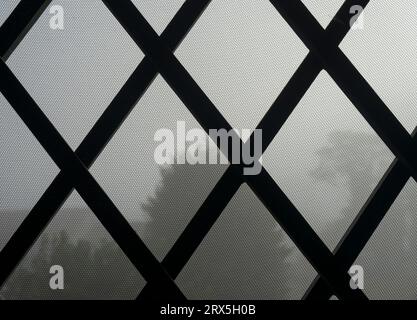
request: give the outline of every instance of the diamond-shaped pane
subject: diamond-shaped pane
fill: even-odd
[[[324,28],[328,27],[327,26],[334,17],[341,6],[345,0],[302,0],[304,4],[310,11],[314,15],[317,20],[322,26]]]
[[[98,0],[90,1],[53,1],[52,5],[62,5],[64,12],[64,30],[54,30],[50,28],[49,22],[52,16],[47,9],[7,61],[8,65],[49,118],[72,147],[76,148],[117,93],[143,57],[142,53],[102,2]]]
[[[302,256],[268,211],[245,184],[238,191],[177,279],[177,283],[186,295],[191,299],[299,299],[315,276],[315,271]]]
[[[157,33],[161,34],[171,20],[184,2],[184,0],[168,0],[170,1],[162,0],[133,0],[132,2],[134,3],[141,13],[148,21]]]
[[[208,96],[223,114],[232,126],[238,129],[254,129],[292,75],[301,62],[307,51],[301,42],[271,4],[267,1],[237,0],[225,1],[213,0],[177,51],[176,55]]]
[[[313,84],[267,150],[263,158],[263,164],[290,199],[331,249],[336,245],[394,158],[389,150],[328,75],[323,71]]]
[[[341,48],[352,62],[409,132],[413,131],[417,123],[417,92],[416,88],[417,76],[416,70],[417,66],[417,30],[414,25],[417,18],[417,9],[414,0],[406,0],[393,3],[384,1],[371,1],[363,12],[363,28],[351,31],[342,43]]]
[[[191,218],[195,214],[225,170],[226,165],[178,164],[177,158],[184,159],[184,151],[188,151],[187,145],[176,147],[182,144],[176,122],[184,122],[186,130],[202,128],[162,78],[159,75],[140,101],[132,113],[119,130],[92,168],[93,174],[128,220],[146,222],[148,227],[140,231],[140,235],[145,236],[146,242],[158,258],[162,259],[178,237]],[[154,135],[161,130],[169,130],[173,134],[175,146],[172,154],[168,151],[168,160],[174,160],[174,166],[158,164],[154,157],[157,147],[162,143],[154,140]],[[208,150],[217,150],[215,145],[211,142]]]

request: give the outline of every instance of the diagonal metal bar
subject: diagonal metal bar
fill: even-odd
[[[203,240],[240,187],[242,183],[241,168],[232,164],[226,171],[210,193],[202,205],[176,241],[163,260],[162,265],[174,280],[179,275],[182,270]],[[152,297],[157,289],[148,283],[142,290],[137,298],[138,300],[145,301]]]
[[[411,174],[415,174],[413,170],[416,163],[414,158],[415,154],[414,144],[417,143],[416,139],[410,137],[402,126],[350,62],[344,55],[339,48],[333,49],[328,38],[319,39],[319,26],[312,16],[301,2],[295,1],[290,3],[286,1],[270,0],[298,34],[309,48],[320,56],[329,73],[351,100],[368,121],[385,141],[392,151],[398,150],[397,158],[370,197],[351,226],[339,243],[335,250],[335,256],[344,266],[347,271],[351,265],[360,253],[372,235],[409,178]],[[318,275],[304,297],[306,299],[327,299],[331,296],[332,292]],[[378,106],[365,111],[367,104]],[[357,80],[357,86],[351,84]]]
[[[204,129],[208,130],[212,121],[217,126],[226,121],[172,53],[160,42],[159,37],[133,4],[128,0],[121,0],[116,3],[108,0],[102,0],[146,55],[150,57],[158,67],[161,74],[183,102],[195,116]],[[321,273],[341,298],[352,299],[366,299],[364,292],[351,290],[349,286],[350,275],[341,271],[330,251],[313,231],[307,234],[310,238],[301,238],[296,229],[301,228],[306,230],[311,227],[306,223],[296,228],[291,222],[298,219],[298,223],[304,222],[302,217],[289,201],[287,202],[293,207],[292,214],[297,215],[297,219],[287,219],[286,213],[274,215],[280,218],[280,223],[303,253],[308,254],[307,258],[313,262],[313,266]],[[249,184],[257,183],[255,189],[262,188],[262,184],[251,175],[248,179]],[[276,202],[271,202],[269,208],[276,210]],[[269,186],[265,180],[264,191],[268,192]],[[265,194],[258,189],[259,194]],[[205,120],[204,115],[210,117]],[[223,126],[228,129],[231,126]],[[279,198],[284,202],[283,197]]]
[[[45,9],[51,2],[53,0],[21,0],[8,18],[2,25],[0,28],[0,56],[5,61],[18,45],[40,16]]]
[[[185,298],[180,290],[166,272],[110,199],[52,124],[4,62],[0,60],[0,91],[60,169],[66,173],[80,195],[133,264],[141,273],[145,280],[156,285],[167,298],[181,300]]]
[[[323,69],[322,64],[315,54],[310,51],[289,81],[273,104],[257,126],[258,129],[262,129],[263,137],[263,147],[265,151],[302,98],[316,78]],[[331,21],[325,31],[326,35],[335,45],[339,45],[350,29],[350,22],[352,18],[350,12],[350,8],[354,5],[359,5],[365,8],[370,0],[346,0]]]
[[[86,167],[90,167],[139,100],[157,75],[157,71],[149,59],[145,57],[125,84],[76,150],[77,155]],[[0,253],[0,287],[36,240],[46,226],[65,201],[74,188],[70,180],[62,171],[54,180]],[[187,0],[161,35],[161,39],[173,50],[178,46],[211,0]]]
[[[408,170],[399,159],[395,159],[360,211],[358,215],[342,238],[339,242],[334,251],[334,255],[342,265],[347,272],[350,267],[355,261],[381,222],[407,182],[410,178],[410,174]],[[303,299],[318,300],[325,300],[331,297],[332,291],[318,275],[310,286]],[[416,129],[412,135],[414,141],[417,141]]]
[[[366,295],[360,290],[352,290],[349,284],[351,279],[347,272],[341,268],[340,264],[330,251],[325,245],[319,245],[322,241],[305,219],[275,182],[273,178],[263,169],[260,175],[245,177],[249,186],[269,210],[279,224],[315,269],[320,273],[326,284],[334,290],[337,288],[339,292],[334,291],[337,296],[343,299],[367,299]],[[322,275],[327,275],[327,279]]]
[[[417,182],[417,149],[411,137],[398,120],[372,88],[344,54],[339,47],[334,44],[317,21],[300,0],[269,0],[276,8],[308,48],[317,55],[324,67],[341,89],[376,132],[391,150],[404,164],[409,170]]]
[[[153,46],[158,46],[160,42],[159,37],[141,14],[133,3],[123,0],[119,2],[108,0],[103,0],[103,2],[113,14],[144,53],[153,61],[154,65],[158,68],[159,72],[186,106],[190,105],[198,99],[200,107],[191,109],[190,111],[207,132],[210,129],[219,129],[223,128],[227,130],[233,129],[223,116],[216,108],[209,99],[201,90],[196,83],[178,61],[169,49],[162,45],[163,53],[161,56],[158,51],[157,55],[148,55],[143,46],[139,45],[142,41],[151,42]],[[189,93],[183,96],[178,90],[176,86],[171,85],[170,79],[164,78],[165,69],[169,69],[169,74],[175,74],[175,77],[181,77],[180,81],[184,83],[182,86],[186,86],[185,82],[191,82],[193,85],[187,86]],[[181,71],[177,72],[176,68],[171,67],[173,60],[177,62],[175,65],[180,67]],[[149,36],[149,32],[143,32],[142,27],[151,32],[152,36]],[[237,135],[233,131],[234,139]],[[168,65],[168,68],[162,68]],[[158,39],[154,39],[155,35]],[[164,73],[160,72],[164,69]],[[188,75],[183,77],[181,75]]]
[[[273,139],[273,135],[272,134],[267,136],[272,137],[270,139],[272,140]],[[264,119],[263,120],[268,118],[269,117],[264,117]],[[269,128],[270,128],[270,126],[266,126]],[[292,111],[288,112],[291,113],[291,112]],[[284,196],[285,198],[285,193]],[[406,170],[405,168],[404,170]],[[347,11],[346,10],[346,12],[347,12]],[[314,79],[313,80],[314,82]],[[302,95],[301,94],[301,96],[302,96]],[[271,109],[272,109],[272,108],[271,107]],[[284,121],[285,121],[285,120],[284,119]],[[278,128],[278,130],[279,130],[279,129]],[[239,184],[240,186],[240,183]],[[191,254],[192,254],[192,253],[191,252]]]
[[[171,276],[175,279],[187,263],[199,245],[216,221],[228,203],[232,198],[238,189],[240,185],[237,180],[243,178],[238,172],[233,175],[231,171],[236,169],[230,167],[221,178],[215,187],[174,245],[169,251],[162,263]],[[263,152],[265,151],[299,102],[305,93],[309,88],[321,70],[320,64],[314,53],[310,52],[279,95],[261,121],[257,128],[263,130]],[[356,4],[366,7],[370,0],[346,0],[326,29],[326,33],[333,38],[335,43],[340,43],[350,28],[349,24],[351,17],[349,13],[349,9]],[[148,284],[142,291],[137,299],[146,299],[150,293],[151,288]],[[322,282],[327,286],[326,281]],[[200,229],[200,233],[195,231]]]

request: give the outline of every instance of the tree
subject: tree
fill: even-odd
[[[278,299],[287,297],[288,265],[287,260],[290,250],[283,242],[284,234],[278,227],[261,203],[254,201],[255,197],[250,191],[240,193],[234,198],[232,206],[223,213],[222,217],[230,217],[225,221],[218,221],[210,233],[215,235],[205,240],[204,252],[201,245],[195,256],[202,253],[202,264],[194,263],[190,261],[188,265],[193,265],[191,271],[184,271],[186,275],[185,280],[178,280],[185,294],[190,297],[203,298],[208,295],[212,298],[263,298]],[[114,242],[109,239],[70,240],[65,231],[58,234],[45,234],[37,247],[15,271],[1,292],[6,299],[93,299],[134,298],[144,284],[137,272]],[[141,234],[153,253],[161,260],[203,202],[225,169],[225,166],[209,165],[178,165],[161,168],[162,180],[154,195],[143,205],[143,209],[152,219],[145,234]],[[65,272],[65,290],[52,291],[49,287],[49,268],[53,265],[61,265]]]
[[[104,239],[94,248],[89,240],[81,240],[74,242],[70,241],[66,232],[62,231],[58,234],[48,234],[43,236],[37,249],[26,258],[24,262],[20,264],[2,289],[2,296],[6,299],[15,299],[26,300],[30,299],[43,300],[52,299],[56,300],[63,299],[127,299],[135,297],[143,284],[137,272],[114,242]],[[52,276],[49,272],[52,265],[61,265],[64,270],[64,290],[50,290],[49,281]]]
[[[344,212],[346,215],[352,211],[358,211],[361,205],[371,193],[373,188],[381,177],[381,172],[386,167],[386,163],[390,161],[390,154],[387,148],[376,134],[348,131],[336,131],[329,134],[328,145],[318,150],[319,164],[312,172],[312,177],[320,181],[324,181],[333,184],[346,184],[350,194],[350,205]]]
[[[270,215],[248,188],[236,195],[186,266],[179,281],[185,294],[191,298],[243,299],[252,298],[282,299],[287,297],[288,290],[289,266],[287,260],[290,250],[283,242],[284,234],[277,226]],[[154,194],[143,207],[152,220],[149,226],[149,243],[160,258],[166,254],[191,218],[197,211],[225,169],[223,165],[174,165],[161,169],[162,182]]]
[[[415,218],[417,211],[417,191],[415,182],[405,187],[368,243],[363,254],[362,261],[366,261],[365,276],[373,280],[368,282],[367,289],[372,298],[415,298],[417,283],[414,276],[417,257],[417,248],[416,244],[417,236]],[[315,179],[332,184],[339,183],[345,184],[349,191],[350,197],[348,206],[343,210],[342,219],[347,220],[345,225],[349,225],[362,207],[393,158],[384,143],[375,134],[347,131],[338,131],[330,134],[328,144],[317,152],[319,159],[319,164],[312,174]],[[342,222],[339,220],[332,224],[326,232],[330,234],[335,234],[337,227]]]

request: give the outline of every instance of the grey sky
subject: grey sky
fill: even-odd
[[[143,57],[141,52],[100,1],[53,1],[65,7],[65,31],[50,30],[48,22],[50,16],[47,10],[9,59],[7,63],[72,147],[76,147]],[[175,54],[235,128],[253,128],[267,110],[308,51],[268,1],[256,2],[249,0],[216,1],[211,4]],[[344,205],[345,197],[342,190],[335,192],[313,183],[307,175],[315,163],[311,159],[330,131],[340,129],[366,131],[371,130],[326,73],[322,72],[265,155],[264,164],[294,202],[313,222],[337,213]],[[397,3],[384,1],[372,2],[365,13],[365,29],[351,31],[341,47],[410,132],[417,119],[412,107],[416,97],[415,82],[416,30],[412,27],[416,10],[411,0]],[[134,198],[139,203],[149,195],[158,181],[158,169],[153,160],[154,141],[152,136],[158,128],[165,127],[175,129],[176,120],[185,120],[189,128],[196,127],[197,123],[162,78],[158,77],[131,116],[93,166],[92,172],[126,215],[132,215],[138,208]],[[2,99],[2,151],[2,163],[11,170],[1,171],[2,189],[0,193],[0,208],[31,208],[58,170]],[[137,0],[135,3],[159,34],[179,7],[183,1],[163,1]],[[325,26],[343,1],[330,1],[327,7],[317,0],[303,1]],[[2,0],[1,19],[11,11],[17,1]],[[313,200],[317,207],[305,206]],[[382,15],[386,10],[390,10],[390,15]],[[333,200],[329,206],[329,193]]]
[[[65,30],[50,30],[49,25],[50,13],[46,11],[8,60],[8,65],[73,149],[77,147],[143,57],[142,53],[107,9],[99,0],[63,0],[52,2],[63,6],[65,11]],[[175,54],[208,96],[236,129],[254,128],[278,95],[308,52],[303,44],[267,0],[214,0],[186,38]],[[331,186],[313,181],[308,175],[317,163],[316,151],[325,144],[329,133],[336,130],[373,131],[325,71],[321,73],[264,155],[263,163],[276,181],[316,230],[336,219],[345,206],[348,197],[346,188]],[[410,133],[417,121],[416,103],[417,99],[417,37],[415,0],[372,1],[364,13],[364,29],[351,31],[341,45],[342,49]],[[148,219],[141,212],[140,206],[153,192],[160,180],[159,169],[152,157],[156,144],[153,140],[154,132],[161,128],[175,129],[177,120],[185,121],[189,129],[198,127],[198,123],[162,78],[158,76],[131,114],[93,166],[91,172],[123,213],[131,219]],[[30,210],[59,171],[1,95],[0,144],[2,169],[0,173],[0,212],[15,210]],[[136,5],[159,34],[184,1],[181,0],[134,0]],[[302,0],[325,28],[343,1],[339,0]],[[19,1],[0,0],[0,24]],[[73,195],[65,205],[70,208],[86,207],[78,195]],[[341,225],[339,234],[324,240],[332,248],[348,226]],[[203,200],[209,193],[206,189],[200,196]],[[0,217],[0,224],[7,222],[7,217]]]

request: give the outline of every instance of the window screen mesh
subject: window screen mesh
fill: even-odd
[[[417,172],[412,132],[416,123],[415,20],[417,13],[413,0],[388,2],[363,0],[362,28],[349,30],[351,1],[252,1],[248,0],[178,1],[51,1],[0,1],[2,56],[0,78],[1,133],[0,208],[0,272],[1,298],[9,299],[132,299],[148,294],[171,294],[193,299],[247,299],[358,298],[365,294],[372,299],[415,299],[417,285],[413,279],[416,267],[415,179]],[[159,166],[154,159],[154,133],[160,129],[177,130],[178,121],[185,121],[187,129],[229,126],[236,129],[264,129],[262,172],[257,176],[244,176],[237,164]],[[349,289],[347,269],[354,263],[364,268],[365,286],[364,291]],[[52,291],[49,285],[51,265],[62,265],[67,276],[64,291]],[[50,28],[51,7],[57,5],[64,9],[65,30]],[[37,127],[37,114],[45,113],[44,127]],[[60,135],[66,140],[55,144]],[[82,189],[88,183],[94,190]],[[208,148],[216,149],[215,141]]]

